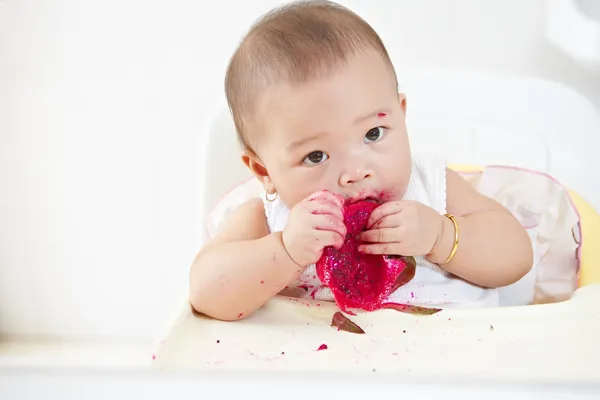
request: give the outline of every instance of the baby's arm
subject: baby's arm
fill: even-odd
[[[220,320],[238,320],[250,315],[301,275],[302,269],[288,255],[283,245],[281,232],[269,233],[261,199],[256,199],[245,203],[232,213],[223,231],[200,251],[193,263],[190,273],[190,303],[196,311]]]
[[[502,287],[516,282],[532,268],[533,260],[533,252],[531,240],[517,219],[505,208],[495,201],[479,193],[457,173],[447,169],[447,212],[455,216],[458,224],[460,233],[458,249],[453,260],[441,266],[449,272],[475,284],[485,287]],[[444,217],[442,232],[433,250],[428,259],[436,264],[444,262],[453,248],[455,234],[454,225],[450,219]]]

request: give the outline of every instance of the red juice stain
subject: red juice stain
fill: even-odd
[[[316,271],[319,278],[332,292],[336,303],[341,310],[348,313],[348,309],[354,308],[373,311],[383,307],[383,302],[393,290],[397,279],[408,265],[403,258],[393,258],[381,255],[375,255],[360,253],[358,248],[361,243],[359,234],[366,229],[369,218],[374,209],[378,207],[377,203],[369,201],[360,201],[344,207],[344,220],[347,230],[347,234],[343,246],[339,249],[328,247],[324,249],[322,257],[316,264]]]
[[[387,113],[379,113],[376,115],[380,118],[387,116]]]
[[[383,190],[376,193],[376,197],[379,199],[380,203],[381,204],[382,204],[394,198],[395,198],[394,193],[390,191],[386,190]]]
[[[152,360],[156,360],[156,356],[154,353],[152,356]]]
[[[324,350],[328,349],[328,346],[325,344],[321,344],[317,350],[318,351]]]
[[[411,292],[411,298],[412,298],[416,297],[414,296],[414,292]]]
[[[238,318],[237,316],[238,319],[242,317],[243,315],[243,313],[238,314]]]
[[[281,352],[281,355],[285,355],[285,352]]]

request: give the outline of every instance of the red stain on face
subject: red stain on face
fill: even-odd
[[[384,118],[383,117],[387,116],[387,113],[379,113],[376,115],[380,118]]]
[[[328,346],[325,344],[321,344],[317,350],[318,351],[324,350],[328,349]]]

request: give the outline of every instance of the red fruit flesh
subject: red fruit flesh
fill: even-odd
[[[365,229],[372,211],[379,206],[371,201],[361,201],[344,207],[344,222],[347,228],[347,234],[343,245],[339,250],[328,246],[324,251],[322,257],[316,264],[317,275],[322,282],[330,288],[338,306],[343,312],[351,308],[373,311],[383,307],[383,302],[397,286],[396,282],[408,265],[404,258],[365,254],[358,252],[358,247],[361,243],[359,235]],[[415,275],[413,270],[409,280]]]

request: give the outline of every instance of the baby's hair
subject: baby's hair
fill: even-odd
[[[326,77],[338,68],[342,67],[356,53],[363,50],[375,50],[389,66],[396,79],[394,69],[386,49],[379,36],[371,26],[356,14],[344,7],[330,1],[314,0],[293,2],[270,11],[258,20],[251,28],[232,57],[226,73],[225,88],[228,104],[233,117],[240,144],[244,150],[252,150],[250,130],[256,106],[264,92],[271,86],[278,83],[303,83],[316,78]]]

